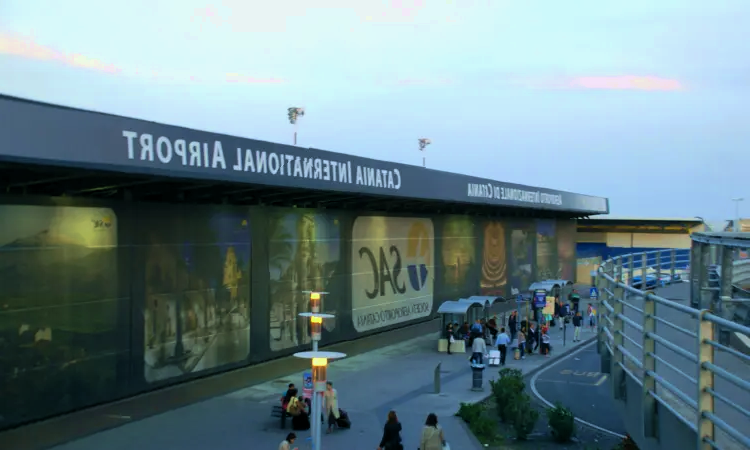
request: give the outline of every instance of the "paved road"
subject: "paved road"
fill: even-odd
[[[530,382],[532,391],[544,400],[554,404],[558,402],[569,408],[577,418],[601,428],[620,435],[626,434],[622,418],[617,414],[610,413],[616,408],[607,375],[600,372],[600,357],[596,350],[596,344],[593,343],[549,366],[536,374]]]
[[[694,380],[697,375],[697,364],[657,342],[655,354],[665,362],[656,361],[656,371],[675,387],[694,400],[697,396],[697,388]],[[656,316],[675,325],[679,330],[657,322],[656,334],[692,354],[697,352],[697,339],[683,331],[697,332],[697,320],[686,314],[664,305],[656,304]],[[746,381],[750,381],[750,365],[730,354],[716,351],[714,360],[715,364]],[[750,394],[718,376],[715,376],[715,390],[721,395],[734,401],[746,410],[750,410]],[[716,414],[730,425],[748,435],[747,426],[750,420],[735,409],[718,400],[714,403]],[[656,294],[689,307],[690,283],[680,283],[658,289]],[[659,385],[656,392],[684,415],[694,421],[696,411]],[[624,327],[626,335],[640,344],[642,340],[642,333],[626,323]],[[626,306],[625,315],[638,324],[643,324],[642,313]],[[642,350],[626,339],[624,346],[635,358],[642,361]],[[732,440],[720,432],[720,443],[724,443],[724,448],[744,448]],[[631,298],[627,301],[632,305],[642,310],[644,300]],[[635,367],[631,365],[630,369],[637,371]]]

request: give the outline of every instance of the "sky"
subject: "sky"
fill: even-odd
[[[741,216],[750,218],[750,128],[747,124],[750,93],[750,2],[746,0],[452,0],[273,0],[132,0],[122,3],[87,0],[0,0],[0,93],[244,137],[291,144],[293,132],[285,111],[291,106],[306,108],[298,126],[298,145],[410,164],[421,164],[418,138],[428,138],[427,167],[505,181],[608,197],[612,215],[634,217],[703,217],[709,220],[733,219],[738,196]]]

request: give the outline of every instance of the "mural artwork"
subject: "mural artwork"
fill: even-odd
[[[527,290],[533,281],[533,260],[534,242],[536,236],[532,222],[512,223],[510,236],[511,242],[510,277],[510,287],[511,295],[516,295]]]
[[[576,282],[576,222],[572,220],[561,220],[557,222],[557,237],[558,267],[557,278]]]
[[[247,215],[228,211],[202,210],[192,207],[191,212],[169,210],[162,214],[145,215],[141,224],[146,239],[144,276],[145,281],[144,340],[144,376],[149,383],[214,368],[244,360],[249,356],[250,334],[250,233]]]
[[[117,267],[117,219],[112,209],[98,208],[17,205],[2,205],[0,209],[0,400],[0,428],[82,407],[112,395],[116,388],[117,318],[118,286]]]
[[[482,257],[482,265],[480,286],[482,295],[506,296],[507,279],[506,244],[505,225],[499,221],[490,221],[485,223],[484,228],[484,239]]]
[[[354,329],[363,332],[430,316],[433,304],[434,282],[434,228],[431,220],[420,218],[361,216],[354,221],[352,235],[352,318]]]
[[[455,297],[472,294],[476,285],[472,286],[472,281],[476,282],[473,275],[476,262],[477,242],[475,231],[475,225],[472,219],[462,216],[452,216],[445,219],[442,236],[442,253],[444,294],[449,297]]]
[[[341,314],[337,309],[336,291],[332,286],[335,274],[341,259],[341,241],[339,219],[330,215],[301,211],[278,210],[272,213],[269,219],[269,269],[271,298],[270,321],[270,347],[273,352],[310,343],[309,319],[299,318],[298,313],[310,312],[309,291],[329,292],[321,297],[321,312],[332,314]],[[335,329],[337,318],[323,320],[323,335]]]
[[[537,268],[536,281],[538,281],[557,278],[557,253],[556,222],[553,220],[539,220],[536,222],[537,228],[536,238],[537,240],[537,255],[536,262]]]

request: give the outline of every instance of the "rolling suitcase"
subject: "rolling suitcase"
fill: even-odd
[[[339,417],[336,422],[337,426],[338,427],[344,429],[348,429],[351,427],[351,423],[348,415],[344,410],[340,409],[339,410]]]

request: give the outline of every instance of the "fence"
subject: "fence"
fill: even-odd
[[[622,411],[626,429],[642,450],[683,448],[734,450],[750,448],[750,358],[731,343],[733,335],[747,340],[750,330],[745,324],[736,322],[738,305],[747,305],[746,291],[734,281],[742,281],[734,275],[744,273],[748,261],[737,259],[741,249],[750,248],[750,233],[746,238],[724,233],[695,233],[691,250],[658,251],[627,255],[606,261],[599,267],[597,281],[602,298],[599,325],[599,351],[602,358],[602,371],[611,375],[613,395]],[[635,283],[643,288],[654,287],[658,293],[634,288]]]

